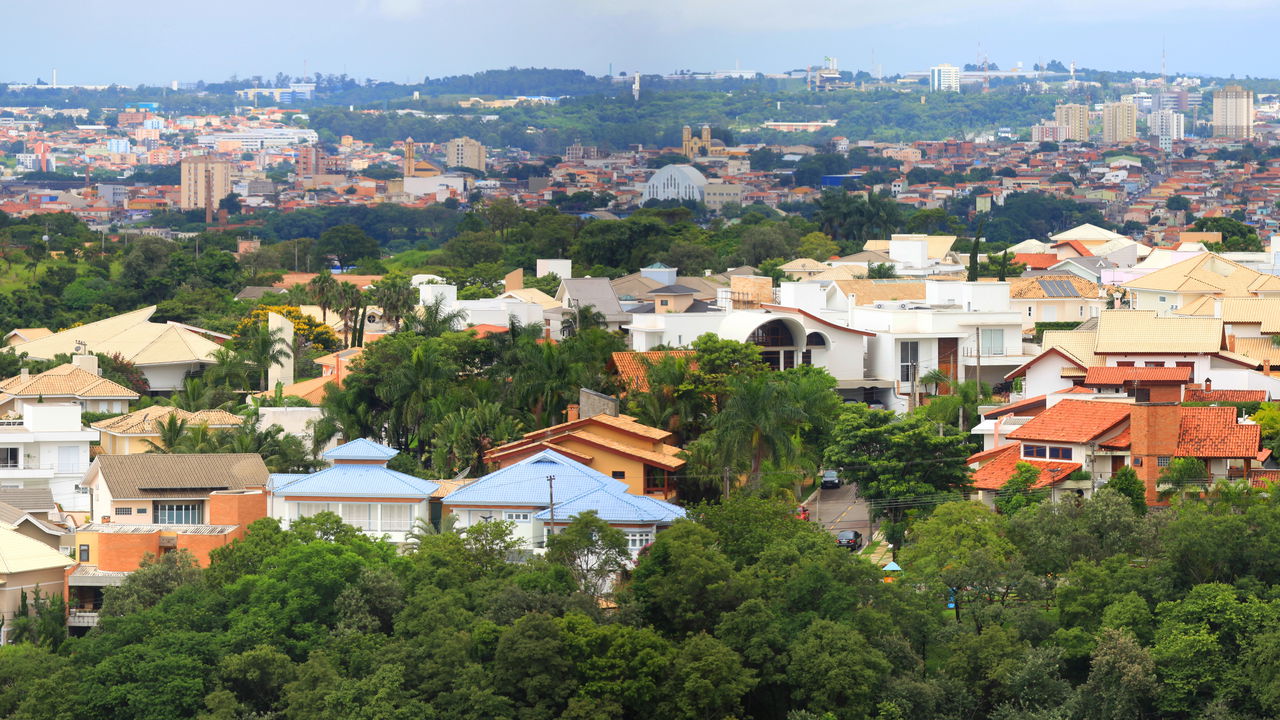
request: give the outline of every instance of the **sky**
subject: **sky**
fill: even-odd
[[[954,0],[786,2],[765,0],[224,0],[214,3],[165,0],[66,0],[60,3],[5,3],[3,42],[0,46],[0,82],[48,81],[55,67],[61,84],[155,84],[259,75],[327,73],[400,82],[514,66],[578,68],[595,75],[621,71],[651,73],[740,69],[774,73],[821,63],[825,56],[836,57],[841,69],[874,71],[873,61],[887,74],[919,70],[944,62],[963,66],[984,55],[1003,69],[1055,59],[1097,69],[1159,71],[1163,45],[1169,73],[1276,77],[1269,29],[1280,23],[1280,3],[1266,0],[1073,0],[1055,5],[1015,0],[958,3]]]

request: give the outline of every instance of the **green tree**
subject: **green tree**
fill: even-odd
[[[737,717],[741,711],[741,699],[756,683],[755,673],[744,667],[738,654],[717,639],[705,633],[698,633],[685,640],[676,650],[667,689],[667,699],[661,706],[662,717],[690,720]]]
[[[1046,493],[1042,490],[1037,491],[1035,487],[1040,481],[1041,469],[1030,463],[1020,462],[1015,465],[1014,473],[998,492],[995,504],[1000,513],[1007,515],[1011,515],[1024,508],[1037,504],[1045,499]]]
[[[551,536],[547,542],[547,560],[568,567],[581,591],[595,598],[602,598],[612,579],[629,566],[631,558],[625,534],[604,521],[593,511],[586,511],[573,517],[570,523],[561,531]]]
[[[829,713],[840,720],[860,720],[871,717],[872,704],[893,666],[857,629],[849,625],[828,620],[817,620],[802,632],[790,647],[787,680],[792,689],[792,696],[800,706],[814,712]]]
[[[180,587],[197,583],[200,578],[200,570],[194,557],[184,549],[163,554],[158,558],[148,555],[143,558],[138,569],[129,575],[122,584],[105,589],[102,614],[112,616],[123,616],[154,606],[167,594]]]
[[[1135,470],[1128,464],[1113,473],[1106,486],[1129,499],[1135,512],[1140,515],[1147,512],[1146,490],[1145,484],[1139,479]]]
[[[1181,195],[1176,194],[1169,197],[1166,201],[1165,205],[1168,210],[1176,212],[1179,211],[1186,211],[1190,210],[1191,206],[1189,199]]]
[[[1206,489],[1211,480],[1209,473],[1204,463],[1196,458],[1176,457],[1171,459],[1169,465],[1162,470],[1157,480],[1158,484],[1166,486],[1161,492],[1165,496],[1187,492],[1193,492],[1199,489]]]
[[[355,224],[344,224],[332,227],[324,231],[312,248],[314,258],[321,267],[327,267],[326,260],[331,257],[343,268],[352,267],[360,260],[379,257],[378,243]]]
[[[1222,240],[1220,244],[1210,243],[1207,247],[1211,250],[1233,252],[1261,252],[1263,248],[1262,243],[1257,234],[1256,228],[1229,217],[1215,217],[1211,218],[1198,218],[1191,227],[1195,232],[1218,232],[1222,234]]]
[[[384,320],[392,325],[394,331],[399,331],[403,320],[418,303],[418,291],[409,284],[409,279],[403,275],[396,273],[391,273],[380,280],[373,291],[373,300],[382,309]]]
[[[798,256],[823,262],[840,253],[840,247],[829,236],[821,232],[812,232],[801,237],[797,249]]]

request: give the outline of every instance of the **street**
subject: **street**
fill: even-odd
[[[856,499],[855,487],[851,485],[844,485],[839,488],[826,490],[819,489],[813,493],[805,504],[809,508],[812,520],[819,523],[833,534],[842,530],[855,530],[862,533],[864,541],[869,541],[872,535],[869,519],[868,506],[864,500]]]

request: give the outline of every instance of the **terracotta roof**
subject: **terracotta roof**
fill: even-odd
[[[216,428],[237,426],[243,424],[244,418],[222,410],[203,410],[192,412],[179,408],[167,406],[151,406],[127,414],[101,420],[91,424],[93,428],[113,434],[158,434],[158,425],[172,415],[186,421],[188,426],[203,424]]]
[[[139,393],[74,365],[69,362],[39,374],[26,376],[21,375],[9,378],[0,383],[0,391],[12,396],[29,397],[57,397],[72,396],[82,399],[138,399]]]
[[[1046,403],[1046,395],[1039,395],[1003,405],[983,414],[983,418],[992,419],[1006,415],[1014,414],[1016,415],[1019,411],[1045,407]]]
[[[64,353],[71,354],[80,346],[86,346],[90,351],[118,355],[138,365],[180,363],[211,363],[214,352],[218,350],[219,345],[206,337],[209,331],[199,331],[178,323],[149,322],[157,307],[151,306],[142,309],[65,330],[13,346],[16,351],[28,353],[31,358],[48,359]]]
[[[1026,265],[1028,269],[1033,269],[1037,270],[1046,269],[1057,263],[1059,259],[1056,254],[1048,253],[1017,253],[1012,257],[1012,261],[1018,263]]]
[[[1263,402],[1267,401],[1267,390],[1237,390],[1231,389],[1205,390],[1201,384],[1188,384],[1184,392],[1184,402]]]
[[[1094,254],[1078,240],[1065,240],[1051,245],[1056,248],[1065,246],[1069,247],[1076,251],[1080,255],[1086,257],[1092,256]]]
[[[1127,425],[1120,433],[1110,438],[1099,443],[1099,447],[1110,449],[1128,449],[1131,445],[1131,429]]]
[[[1183,384],[1191,381],[1192,367],[1124,367],[1094,366],[1087,369],[1084,382],[1084,386],[1119,386],[1131,383],[1154,384]]]
[[[317,406],[327,397],[329,383],[333,383],[339,387],[343,384],[342,379],[336,375],[324,375],[299,381],[281,388],[282,396],[297,397]],[[274,397],[275,393],[274,389],[267,391],[261,391],[253,394],[253,397],[266,398]]]
[[[845,296],[853,295],[855,304],[860,305],[872,304],[876,302],[907,300],[924,300],[926,296],[923,281],[905,281],[879,282],[874,279],[835,279],[833,283],[840,293]]]
[[[1068,399],[1061,401],[1008,434],[1009,439],[1069,443],[1085,443],[1093,440],[1128,419],[1131,405],[1124,403]]]
[[[1176,455],[1188,457],[1211,458],[1256,458],[1260,443],[1260,426],[1253,424],[1239,424],[1236,420],[1236,407],[1182,407]]]
[[[215,490],[235,490],[266,487],[269,473],[260,455],[253,453],[219,453],[215,454],[160,454],[102,455],[94,461],[113,498],[120,499],[146,498],[180,493],[185,495],[202,494]]]
[[[1181,315],[1219,316],[1224,323],[1239,324],[1259,324],[1261,332],[1267,334],[1280,333],[1280,297],[1218,297],[1206,295],[1176,312]]]
[[[1041,472],[1039,479],[1032,488],[1043,488],[1060,482],[1082,467],[1080,463],[1024,459],[1020,457],[1020,445],[1010,445],[983,466],[972,473],[972,487],[981,490],[999,490],[1012,478],[1019,463],[1026,463],[1039,468]]]
[[[614,352],[611,359],[616,371],[624,386],[635,392],[647,392],[649,388],[647,372],[649,365],[653,365],[668,357],[685,358],[689,361],[692,369],[696,369],[696,365],[692,364],[692,359],[697,353],[693,350],[672,350],[670,351],[650,351],[642,352],[628,351]]]

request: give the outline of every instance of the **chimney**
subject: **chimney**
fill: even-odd
[[[579,411],[580,409],[578,404],[574,403],[575,404],[569,404],[566,409],[566,422],[573,422],[579,420]]]
[[[1203,384],[1204,386],[1204,390],[1206,393],[1212,391],[1212,381],[1210,377],[1206,377]]]
[[[1237,337],[1233,334],[1229,334],[1227,337],[1227,350],[1235,353],[1236,347],[1236,343]]]
[[[28,368],[24,367],[20,369],[20,377],[24,378],[28,378],[30,374]]]
[[[95,375],[101,375],[100,371],[98,357],[92,354],[78,354],[72,356],[72,365]]]

